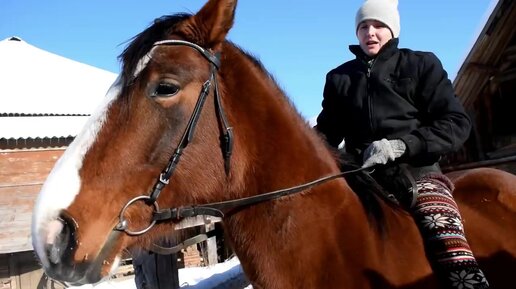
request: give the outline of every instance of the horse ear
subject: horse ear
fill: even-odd
[[[237,0],[209,0],[194,16],[194,20],[204,39],[205,43],[208,47],[212,47],[216,46],[222,42],[231,28],[233,23]]]

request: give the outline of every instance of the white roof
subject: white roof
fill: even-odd
[[[62,137],[75,136],[83,126],[85,119],[84,115],[90,115],[98,105],[117,76],[116,74],[48,52],[31,45],[16,37],[10,37],[0,42],[0,138]],[[9,117],[7,115],[63,115],[60,117]]]
[[[13,139],[38,138],[67,137],[75,137],[80,131],[85,124],[89,116],[24,116],[20,117],[0,117],[0,138]]]

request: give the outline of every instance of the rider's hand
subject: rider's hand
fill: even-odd
[[[363,158],[364,161],[362,167],[364,168],[371,167],[378,164],[385,164],[398,158],[404,154],[406,150],[406,144],[402,140],[398,139],[388,140],[384,138],[380,140],[375,141],[364,151]]]

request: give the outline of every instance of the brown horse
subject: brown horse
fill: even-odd
[[[181,14],[161,18],[134,39],[122,55],[123,73],[108,93],[105,104],[71,145],[55,167],[44,186],[36,204],[33,220],[33,245],[47,274],[54,278],[78,284],[98,282],[116,268],[123,253],[127,248],[147,247],[154,240],[170,233],[182,218],[200,214],[222,215],[225,232],[241,262],[244,271],[255,288],[438,288],[426,258],[420,235],[411,217],[402,210],[393,208],[381,200],[376,203],[384,217],[378,221],[383,231],[369,217],[367,202],[360,199],[342,177],[291,194],[251,204],[249,197],[306,183],[324,176],[339,174],[339,167],[333,153],[303,119],[259,62],[225,39],[233,22],[236,0],[210,0],[196,15]],[[456,196],[463,214],[467,236],[493,288],[514,288],[513,275],[516,265],[516,176],[498,170],[480,169],[463,175],[456,180]],[[241,206],[231,209],[229,200],[246,198]],[[213,203],[212,207],[190,207]]]

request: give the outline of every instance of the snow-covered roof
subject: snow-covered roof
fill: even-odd
[[[79,114],[90,114],[105,94],[110,85],[115,81],[116,74],[54,54],[43,50],[31,45],[17,37],[11,37],[0,42],[0,77],[2,81],[0,87],[0,113],[27,114],[60,114],[64,115]]]
[[[85,124],[89,116],[24,116],[20,117],[0,117],[0,138],[13,139],[38,138],[67,137],[76,136],[80,130]]]
[[[64,137],[75,136],[83,126],[88,115],[92,113],[98,105],[117,76],[116,74],[51,53],[31,45],[17,37],[10,37],[0,42],[0,139],[48,137]]]

